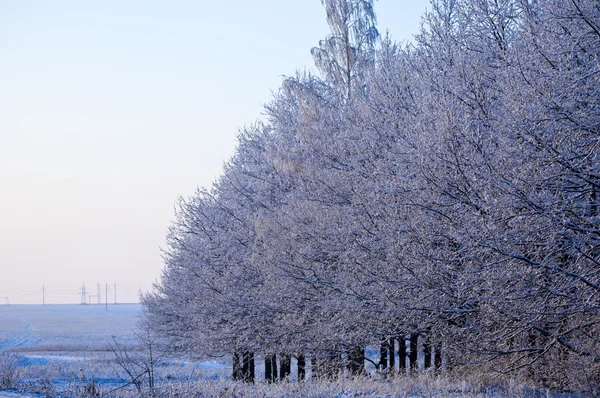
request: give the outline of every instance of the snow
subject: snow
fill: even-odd
[[[0,359],[6,363],[11,363],[20,370],[17,388],[21,390],[30,391],[27,386],[35,383],[40,380],[50,381],[53,388],[61,391],[68,387],[79,388],[89,383],[92,379],[103,388],[112,388],[124,385],[122,370],[115,362],[114,345],[113,338],[134,357],[139,354],[134,331],[138,321],[141,308],[139,304],[108,305],[108,312],[103,305],[14,305],[7,307],[0,307]],[[219,380],[230,373],[229,366],[214,361],[204,362],[189,361],[184,358],[170,358],[157,361],[155,371],[166,380],[174,381],[202,378],[208,380]],[[0,398],[38,396],[20,394],[15,389],[0,391]]]
[[[134,336],[133,331],[141,309],[139,304],[108,305],[108,312],[103,305],[14,305],[6,307],[0,307],[0,351],[33,351],[37,349],[52,351],[79,351],[83,349],[98,350],[110,343],[113,335],[123,342],[133,341]]]
[[[4,391],[0,391],[0,398],[16,398],[33,397],[33,395],[20,393],[16,392]]]

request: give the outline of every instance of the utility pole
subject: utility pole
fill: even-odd
[[[117,302],[117,293],[116,282],[114,282],[114,303],[116,306]]]
[[[97,304],[101,304],[101,287],[100,283],[97,283]]]
[[[5,307],[9,307],[10,305],[9,300],[7,295],[5,298]]]
[[[86,290],[85,283],[83,283],[81,290],[81,304],[87,304]]]
[[[105,298],[105,311],[109,310],[108,309],[108,283],[106,283]]]
[[[45,306],[45,285],[44,283],[42,287],[43,299],[43,306]]]

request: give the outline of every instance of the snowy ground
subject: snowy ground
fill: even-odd
[[[140,308],[139,304],[108,305],[108,310],[102,305],[14,305],[6,307],[0,307],[0,351],[28,351],[41,349],[51,351],[56,351],[97,349],[107,345],[111,340],[111,336],[115,336],[124,341],[133,341],[133,331],[138,318]]]
[[[32,395],[24,394],[25,393],[20,393],[5,391],[0,391],[0,398],[20,398],[33,397]]]
[[[114,341],[131,351],[132,356],[143,355],[135,352],[136,340],[134,333],[139,316],[140,304],[109,305],[107,309],[101,305],[14,305],[7,307],[0,307],[0,377],[7,368],[15,367],[19,382],[18,388],[25,391],[62,390],[76,386],[84,386],[92,382],[98,383],[105,388],[122,386],[128,379],[122,368],[115,362]],[[229,372],[228,366],[215,362],[205,362],[177,361],[163,360],[157,367],[157,371],[170,380],[181,381],[200,378],[217,379]],[[0,388],[0,398],[28,396],[18,394],[13,390],[7,391]]]

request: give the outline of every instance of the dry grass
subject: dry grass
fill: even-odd
[[[54,361],[28,364],[23,367],[17,365],[23,357],[5,354],[0,356],[0,388],[12,388],[22,391],[39,393],[47,396],[127,398],[145,396],[165,397],[273,397],[300,398],[333,397],[338,398],[361,397],[472,397],[484,398],[499,397],[580,397],[585,395],[561,394],[535,389],[522,383],[498,379],[490,373],[470,372],[457,378],[447,374],[435,374],[431,372],[422,372],[412,377],[404,376],[384,377],[380,375],[361,378],[342,377],[332,381],[310,381],[303,383],[290,382],[267,384],[261,381],[254,385],[227,380],[229,368],[200,369],[189,363],[168,363],[156,369],[157,382],[161,384],[152,395],[145,384],[141,394],[132,385],[125,386],[126,378],[119,378],[120,369],[115,365],[114,360],[108,357],[67,361]]]
[[[202,381],[166,385],[156,391],[155,397],[241,397],[265,397],[307,398],[328,397],[342,398],[359,397],[476,397],[480,398],[503,397],[520,397],[524,398],[537,397],[577,396],[555,394],[545,391],[538,391],[521,384],[515,383],[482,381],[473,383],[462,380],[458,381],[450,379],[444,376],[437,376],[429,374],[422,374],[415,377],[398,377],[387,379],[372,379],[366,378],[344,379],[333,381],[323,381],[303,383],[292,383],[270,384],[260,383],[253,385],[228,381]],[[105,396],[117,397],[132,397],[131,392],[117,391]]]

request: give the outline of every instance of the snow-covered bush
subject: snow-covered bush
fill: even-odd
[[[0,354],[0,389],[7,389],[14,388],[17,386],[20,376],[20,371],[18,367],[18,361],[16,357],[12,355],[6,354]]]

